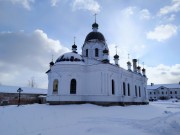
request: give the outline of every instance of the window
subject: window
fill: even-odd
[[[154,96],[156,94],[154,91]]]
[[[71,80],[70,89],[70,94],[76,94],[76,80],[74,79]]]
[[[152,94],[150,91],[150,96]]]
[[[53,93],[57,93],[58,91],[58,80],[56,78],[53,83]]]
[[[123,95],[126,95],[126,89],[125,82],[123,82]]]
[[[164,89],[162,86],[161,89]]]
[[[115,93],[114,86],[114,80],[112,80],[112,95],[116,94]]]
[[[130,96],[130,86],[128,82],[128,96]]]
[[[167,95],[167,90],[166,93]]]
[[[86,57],[88,57],[88,49],[86,49]]]
[[[170,94],[172,94],[172,91],[170,91]]]
[[[139,97],[141,97],[141,90],[139,85]]]
[[[99,51],[97,47],[95,50],[95,57],[98,57],[99,55]]]
[[[177,94],[177,91],[175,91],[175,94]]]
[[[137,97],[138,96],[137,91],[137,86],[135,84],[135,96]]]
[[[161,93],[164,94],[164,92]]]

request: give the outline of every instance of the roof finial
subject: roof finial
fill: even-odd
[[[117,45],[115,46],[116,50],[116,55],[117,53]]]
[[[52,60],[53,62],[54,55],[52,53]]]
[[[128,62],[129,60],[130,54],[128,52]]]
[[[74,43],[75,45],[75,41],[76,37],[74,35]]]
[[[146,63],[142,62],[143,66],[144,69],[144,64]]]
[[[137,58],[138,65],[139,67],[139,64],[140,60],[138,59]]]
[[[96,22],[96,16],[97,14],[96,13],[94,14],[95,18],[95,24]]]

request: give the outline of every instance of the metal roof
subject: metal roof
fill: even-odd
[[[180,89],[180,84],[178,83],[176,84],[159,84],[147,85],[147,90],[154,90],[159,88],[160,87],[164,87],[172,89],[172,88],[176,88]]]

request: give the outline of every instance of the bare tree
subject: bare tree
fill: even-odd
[[[31,80],[28,81],[28,86],[32,88],[37,88],[37,83],[35,81],[33,76],[31,79]]]

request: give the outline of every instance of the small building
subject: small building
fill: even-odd
[[[47,93],[47,89],[32,88],[26,87],[22,87],[20,88],[24,91],[21,92],[21,104],[27,104],[38,103],[42,103],[46,102],[44,100],[46,97]],[[13,105],[18,104],[18,100],[19,98],[18,99],[19,93],[16,91],[21,87],[15,86],[4,86],[0,85],[0,105]]]
[[[163,99],[168,99],[175,98],[180,99],[180,83],[174,84],[155,84],[151,83],[151,85],[148,85],[147,88],[149,99],[149,101],[151,101],[160,99],[165,100]]]

